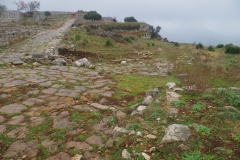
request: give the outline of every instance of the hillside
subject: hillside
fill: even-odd
[[[37,45],[37,40],[42,40],[50,34],[40,35],[34,39],[5,47],[0,50],[2,62],[0,73],[0,156],[4,159],[17,158],[25,159],[60,159],[60,157],[82,159],[108,159],[113,160],[128,159],[145,160],[149,159],[156,160],[163,159],[167,160],[178,159],[184,160],[195,159],[211,159],[221,160],[232,159],[237,160],[240,156],[240,67],[240,54],[225,54],[225,48],[215,48],[214,52],[208,51],[207,47],[198,50],[194,44],[180,44],[165,42],[161,40],[146,38],[147,28],[145,23],[94,23],[71,27],[69,31],[64,27],[52,31],[56,36],[49,42]],[[60,55],[53,55],[49,54],[49,58],[31,59],[32,55],[38,56],[44,52],[55,51],[55,43]],[[22,66],[9,61],[21,49],[24,63]],[[76,66],[76,61],[83,58],[87,58],[88,62],[86,66]],[[66,61],[57,65],[51,63],[60,57]],[[68,20],[68,27],[74,22]],[[24,50],[20,46],[30,46]],[[37,62],[26,61],[28,58]],[[39,61],[44,59],[47,63]],[[64,28],[64,32],[60,32]]]

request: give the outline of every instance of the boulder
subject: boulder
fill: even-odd
[[[165,134],[161,142],[161,144],[166,143],[168,143],[178,141],[186,141],[191,134],[190,130],[189,130],[188,126],[177,124],[171,124],[173,125],[168,126],[165,131]]]
[[[127,65],[127,61],[121,61],[121,65]]]
[[[32,56],[32,58],[45,58],[45,56],[46,56],[44,52],[36,52],[38,53],[34,53]]]
[[[154,97],[159,93],[159,89],[157,88],[153,89],[152,91],[152,89],[147,91],[146,93],[146,97],[150,96]]]
[[[170,89],[171,89],[175,87],[177,85],[173,82],[169,82],[165,85]]]
[[[122,152],[122,158],[125,159],[131,159],[131,156],[129,152],[128,154],[128,152],[125,148]]]
[[[145,98],[143,102],[142,103],[142,104],[147,106],[151,104],[153,100],[152,96],[147,96],[149,97]]]
[[[51,64],[56,65],[61,65],[66,66],[67,64],[67,62],[62,58],[58,58],[54,60],[51,62]]]
[[[169,102],[177,100],[180,100],[178,99],[182,96],[181,95],[175,92],[166,92],[167,98],[168,103]]]
[[[75,61],[74,64],[78,66],[89,66],[90,64],[90,63],[86,58],[82,58],[82,59]]]

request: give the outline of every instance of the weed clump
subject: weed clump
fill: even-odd
[[[132,42],[131,38],[127,37],[123,37],[125,38],[123,39],[129,43],[133,43]]]
[[[81,38],[82,37],[78,34],[76,35],[75,36],[75,41],[79,41]]]
[[[213,46],[209,46],[208,49],[208,51],[215,52],[215,50]]]
[[[108,47],[113,47],[113,45],[112,41],[108,39],[105,43],[105,46]]]
[[[231,45],[226,45],[225,49],[225,53],[228,54],[240,54],[240,47]]]

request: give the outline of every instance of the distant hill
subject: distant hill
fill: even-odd
[[[184,28],[182,29],[177,29],[179,30],[173,29],[165,29],[161,30],[161,33],[160,33],[162,37],[167,37],[169,41],[174,41],[184,43],[192,43],[196,42],[197,43],[201,43],[205,45],[210,45],[227,44],[232,43],[239,46],[240,44],[240,36],[238,37],[234,37],[221,35],[209,30],[201,28],[197,28],[191,29]]]

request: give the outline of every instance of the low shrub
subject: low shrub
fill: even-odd
[[[175,42],[174,45],[175,47],[179,47],[180,46],[178,42]]]
[[[196,46],[196,49],[204,49],[204,46],[200,43],[199,42]]]
[[[224,45],[223,44],[219,44],[215,47],[218,48],[224,48]]]
[[[227,45],[225,48],[225,53],[228,54],[240,54],[240,47],[231,45]]]
[[[215,50],[213,46],[209,46],[208,49],[208,51],[215,52]]]

